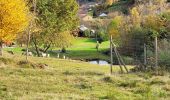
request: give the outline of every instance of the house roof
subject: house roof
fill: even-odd
[[[83,25],[81,25],[79,29],[82,31],[84,31],[88,29],[88,28]]]
[[[107,14],[103,13],[98,16],[100,17],[107,17]]]

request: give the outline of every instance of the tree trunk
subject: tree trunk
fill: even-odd
[[[30,36],[30,25],[27,30],[27,40],[26,53],[26,60],[28,63],[28,58],[29,48]],[[31,21],[31,25],[32,27],[32,23]]]
[[[44,53],[46,53],[51,46],[51,44],[50,44],[45,48]]]
[[[20,47],[23,47],[23,43],[20,43]]]
[[[1,41],[0,44],[0,56],[4,55],[3,54],[3,49],[2,51],[3,47],[3,43]]]
[[[39,49],[35,41],[34,43],[37,55],[38,55],[39,58],[40,56],[40,54]]]
[[[40,54],[39,49],[37,45],[37,42],[36,37],[35,39],[33,35],[32,39],[36,52],[39,58],[40,56]]]

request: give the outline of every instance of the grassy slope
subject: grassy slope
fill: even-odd
[[[98,53],[95,47],[96,47],[96,41],[95,39],[81,38],[77,38],[73,46],[69,48],[68,49],[68,53],[66,55],[74,59],[99,59],[97,58],[102,59],[106,59],[106,61],[109,57],[103,54],[102,55],[102,51],[107,49],[109,48],[109,44],[108,40],[107,42],[102,42],[104,43],[100,44],[99,48],[99,52]]]
[[[136,73],[134,74],[121,74],[123,75],[117,73],[118,68],[116,67],[114,68],[115,74],[111,76],[107,75],[109,72],[109,67],[93,65],[87,63],[74,61],[63,60],[51,58],[38,58],[34,57],[28,58],[32,61],[36,63],[45,63],[49,65],[49,67],[45,69],[22,68],[16,65],[16,61],[17,62],[24,59],[24,57],[17,55],[13,56],[5,54],[6,58],[13,58],[15,61],[3,67],[0,67],[0,99],[56,99],[62,100],[71,99],[76,100],[85,99],[99,99],[122,100],[147,100],[166,99],[170,98],[170,79],[168,75],[162,76],[153,76],[149,74]]]

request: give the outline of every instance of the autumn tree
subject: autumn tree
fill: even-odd
[[[141,24],[141,18],[139,13],[136,7],[132,8],[132,10],[130,11],[131,15],[131,19],[133,27],[138,28],[140,28]]]
[[[28,10],[27,8],[24,0],[0,0],[0,49],[1,47],[0,51],[0,55],[2,55],[2,47],[3,43],[9,43],[13,41],[16,37],[16,36],[19,32],[24,31],[24,30],[28,25],[29,22],[28,17]]]
[[[16,42],[19,46],[20,44],[20,47],[22,47],[27,43],[27,39],[28,37],[26,32],[22,33],[17,34],[16,38]]]
[[[35,48],[38,55],[39,57],[39,50],[42,46],[43,48],[43,52],[47,52],[48,49],[53,46],[63,48],[68,47],[70,44],[72,37],[70,34],[72,30],[76,28],[78,24],[78,16],[77,18],[78,5],[76,1],[77,0],[38,0],[37,3],[37,7],[36,14],[37,18],[36,22],[37,26],[40,26],[40,31],[35,34],[32,35],[32,41],[33,45]]]
[[[115,39],[119,38],[120,34],[120,31],[119,31],[122,19],[122,16],[118,16],[114,18],[108,26],[107,30],[108,34],[114,38]]]
[[[112,4],[118,1],[119,0],[104,0],[105,5],[111,6]]]

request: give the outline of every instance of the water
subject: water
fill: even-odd
[[[93,60],[88,62],[91,64],[95,64],[102,65],[109,65],[109,62],[102,60]]]

